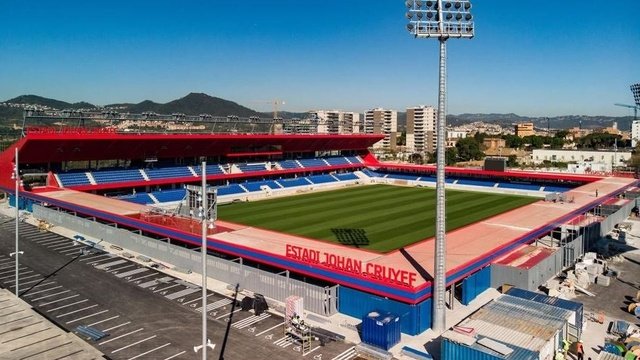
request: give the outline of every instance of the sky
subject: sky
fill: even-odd
[[[438,40],[416,39],[407,32],[404,0],[330,0],[306,2],[289,0],[91,1],[24,1],[0,0],[0,102],[24,94],[34,94],[71,102],[86,101],[99,105],[121,102],[137,102],[147,99],[164,103],[193,92],[203,92],[263,111],[271,110],[270,100],[284,100],[283,110],[337,109],[360,112],[378,106],[402,111],[409,106],[437,104],[438,81]],[[633,104],[630,84],[640,82],[640,0],[597,1],[593,0],[532,1],[474,0],[472,10],[477,35],[472,39],[448,40],[448,113],[512,113],[541,117],[573,114],[631,116],[631,110],[612,105],[616,103]]]

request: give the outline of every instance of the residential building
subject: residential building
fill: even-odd
[[[635,120],[632,122],[631,133],[631,141],[632,147],[634,147],[635,148],[640,140],[640,120]]]
[[[431,153],[435,152],[437,145],[437,134],[436,130],[437,116],[437,110],[432,106],[419,105],[421,106],[406,108],[406,148],[408,152],[421,153]]]
[[[534,149],[532,153],[532,162],[535,164],[540,164],[546,161],[572,163],[582,163],[587,162],[611,164],[613,167],[622,166],[631,158],[631,151],[599,150],[571,150],[549,149]]]
[[[375,108],[366,112],[362,123],[362,129],[365,134],[383,134],[385,135],[384,139],[374,144],[373,149],[376,150],[395,150],[397,137],[397,111],[380,108]]]
[[[485,149],[490,150],[504,148],[506,147],[506,142],[504,139],[495,137],[485,137],[483,141],[483,145]]]
[[[523,137],[535,135],[535,132],[533,123],[520,123],[515,125],[515,135],[519,137]]]
[[[455,147],[457,143],[459,140],[467,137],[467,132],[465,131],[449,130],[446,131],[447,136],[445,145],[447,148],[451,147]]]
[[[337,110],[317,110],[309,112],[309,117],[317,122],[317,133],[324,134],[345,134],[360,133],[360,114],[355,112],[348,112]]]

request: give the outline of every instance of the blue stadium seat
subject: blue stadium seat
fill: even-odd
[[[145,181],[142,175],[138,169],[129,169],[125,170],[109,170],[95,171],[91,173],[97,183],[101,184],[134,181]]]
[[[323,158],[332,166],[347,165],[351,165],[351,164],[346,158],[341,156],[336,156],[338,157],[331,157]]]
[[[90,181],[85,172],[71,172],[67,173],[57,173],[58,177],[63,186],[67,187],[71,186],[86,185],[91,185]]]
[[[157,191],[150,193],[161,203],[179,201],[185,198],[186,193],[186,189],[176,189],[174,190],[167,190]]]
[[[383,175],[383,174],[367,169],[363,169],[362,172],[366,175],[370,177],[382,177]]]
[[[326,167],[328,166],[326,162],[325,162],[321,159],[315,158],[312,158],[308,159],[300,159],[298,160],[302,166],[306,168],[321,167]]]
[[[537,184],[533,184],[513,183],[512,183],[503,182],[499,183],[498,188],[516,189],[520,190],[539,191],[541,187],[541,185]]]
[[[232,184],[225,186],[221,186],[217,188],[217,194],[221,196],[228,195],[236,194],[245,193],[245,190],[237,184]]]
[[[280,161],[278,162],[280,165],[282,169],[296,169],[301,168],[295,160],[283,160],[285,161]]]
[[[293,187],[310,185],[310,184],[306,179],[301,177],[302,178],[286,179],[277,180],[277,182],[281,185],[286,188]]]
[[[118,197],[118,199],[126,201],[144,205],[151,204],[155,203],[154,202],[151,198],[148,193],[137,193],[135,194],[127,195]]]
[[[261,191],[261,186],[267,186],[273,190],[274,189],[279,189],[281,188],[275,181],[271,180],[266,180],[268,181],[263,181],[247,182],[242,184],[249,192],[260,191]]]
[[[392,173],[388,174],[387,178],[403,180],[410,180],[415,181],[421,176],[417,175],[400,174],[396,173]]]
[[[548,192],[564,192],[568,191],[572,189],[571,187],[559,186],[544,186],[544,187],[543,191]]]
[[[267,171],[266,166],[263,162],[259,164],[236,164],[241,171],[245,173],[248,172]]]
[[[193,177],[193,175],[189,169],[185,166],[180,166],[176,167],[169,167],[150,169],[144,169],[149,179],[162,179],[166,178],[189,177]]]
[[[358,156],[349,156],[345,157],[348,161],[354,164],[361,164],[363,163],[362,159]]]
[[[223,174],[225,173],[219,164],[207,164],[206,168],[206,172],[207,176],[212,175],[216,175]],[[196,174],[200,175],[201,173],[201,167],[202,166],[198,165],[192,167],[196,173]]]
[[[464,179],[458,179],[457,183],[455,184],[460,185],[483,186],[484,187],[494,187],[496,183],[495,181],[488,180],[484,180]]]
[[[328,183],[337,181],[336,179],[329,175],[314,175],[312,176],[308,176],[307,178],[312,182],[315,184]]]
[[[335,174],[333,175],[341,181],[356,180],[360,179],[353,173],[343,173],[339,174]]]

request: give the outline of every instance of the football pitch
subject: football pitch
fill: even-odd
[[[435,210],[436,204],[435,189],[405,187],[386,185],[369,185],[258,201],[228,204],[219,206],[218,217],[222,220],[316,239],[329,241],[380,252],[388,252],[433,236],[435,232]],[[448,231],[464,226],[539,200],[532,197],[451,190],[447,190],[446,214]]]

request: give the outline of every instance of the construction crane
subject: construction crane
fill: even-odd
[[[277,99],[273,99],[275,100],[259,100],[251,101],[255,103],[271,104],[273,107],[273,117],[274,119],[278,119],[279,106],[285,104],[285,101]]]

